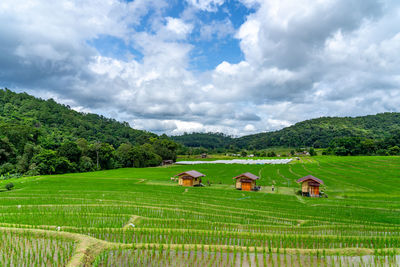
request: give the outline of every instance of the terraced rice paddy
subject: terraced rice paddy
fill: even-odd
[[[0,192],[0,266],[240,266],[399,266],[400,259],[400,157],[317,157],[298,160],[286,165],[238,165],[208,164],[192,166],[175,166],[140,169],[123,169],[80,174],[20,178],[12,181],[16,185],[14,190]],[[298,178],[310,174],[324,180],[327,198],[312,199],[300,197],[294,193],[301,187],[295,182]],[[169,177],[191,168],[206,174],[203,183],[210,181],[211,185],[201,188],[182,188]],[[260,192],[244,192],[233,189],[233,177],[247,171],[262,177],[257,183],[263,187]],[[1,187],[11,181],[1,181]],[[275,186],[275,191],[271,192],[271,185]]]

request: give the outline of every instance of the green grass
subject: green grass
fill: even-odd
[[[0,192],[0,226],[6,229],[42,229],[51,233],[56,230],[53,237],[65,232],[73,234],[76,243],[92,236],[89,246],[90,256],[85,255],[87,263],[99,266],[125,265],[147,266],[149,262],[157,262],[161,265],[199,265],[213,265],[222,266],[240,264],[287,266],[313,265],[328,266],[352,265],[357,266],[379,266],[399,264],[394,255],[400,254],[400,157],[331,157],[325,156],[312,158],[306,157],[287,165],[240,165],[206,164],[190,166],[175,166],[137,169],[121,169],[97,172],[21,178],[12,180],[0,181],[0,188],[12,181],[16,187],[12,190]],[[64,264],[71,258],[71,241],[49,241],[43,237],[34,244],[35,236],[12,238],[10,233],[2,232],[2,238],[10,244],[0,248],[0,266],[10,263],[4,259],[10,245],[32,254],[32,265],[40,256],[39,251],[53,243],[61,258],[48,258],[46,264],[56,266]],[[297,178],[311,174],[325,181],[324,189],[329,198],[312,199],[300,197],[294,193],[301,188],[296,182]],[[182,188],[169,178],[191,168],[204,173],[203,184],[210,180],[211,186],[200,188]],[[262,177],[257,183],[264,188],[259,192],[244,192],[235,190],[233,177],[247,171]],[[28,242],[37,249],[24,248],[20,244]],[[276,189],[273,194],[270,189],[273,183]]]

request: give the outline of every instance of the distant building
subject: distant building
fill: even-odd
[[[303,155],[308,156],[311,154],[307,151],[301,151],[303,152],[298,152],[294,155]]]
[[[175,162],[172,160],[163,160],[162,163],[163,166],[167,165],[171,165]]]
[[[201,177],[204,177],[205,175],[201,173],[194,170],[189,171],[185,172],[175,175],[178,176],[179,181],[179,185],[184,186],[189,186],[187,187],[194,186],[200,186],[201,182],[202,182]]]
[[[320,195],[319,188],[321,184],[323,184],[325,183],[321,180],[311,175],[308,175],[297,180],[297,183],[301,183],[302,186],[302,190],[301,191],[303,196],[314,197],[319,197]]]
[[[201,158],[207,158],[207,154],[206,153],[202,153],[201,156]]]
[[[246,191],[256,190],[260,189],[256,186],[256,180],[260,179],[259,178],[259,177],[251,173],[247,172],[232,178],[237,180],[236,181],[235,187],[236,189]]]

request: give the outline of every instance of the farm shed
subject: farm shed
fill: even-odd
[[[197,186],[201,184],[201,177],[204,177],[205,175],[201,173],[194,170],[190,170],[192,171],[189,171],[178,174],[177,175],[179,179],[179,185],[184,186]]]
[[[319,188],[321,184],[323,184],[325,183],[321,180],[311,175],[308,175],[297,180],[297,183],[301,183],[302,187],[302,189],[301,191],[303,196],[315,197],[319,197],[320,195]]]
[[[172,160],[163,160],[162,162],[162,166],[171,165],[175,162]]]
[[[256,180],[260,179],[259,178],[259,177],[251,173],[247,172],[234,177],[233,179],[236,179],[236,183],[235,188],[239,190],[248,191],[255,190],[259,189],[256,186]]]

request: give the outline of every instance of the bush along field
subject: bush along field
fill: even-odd
[[[400,157],[341,157],[327,156],[322,157],[303,157],[286,165],[242,165],[204,164],[192,166],[182,166],[176,165],[151,168],[129,168],[96,172],[46,176],[24,177],[0,181],[0,266],[297,266],[400,266]],[[316,198],[301,197],[298,193],[300,186],[295,180],[310,174],[325,181],[321,189],[326,197]],[[256,184],[262,187],[257,193],[235,190],[233,177],[245,172],[250,172],[260,177]],[[203,181],[204,187],[182,187],[170,177],[192,169],[204,173]],[[4,189],[9,182],[14,185],[10,190]]]

